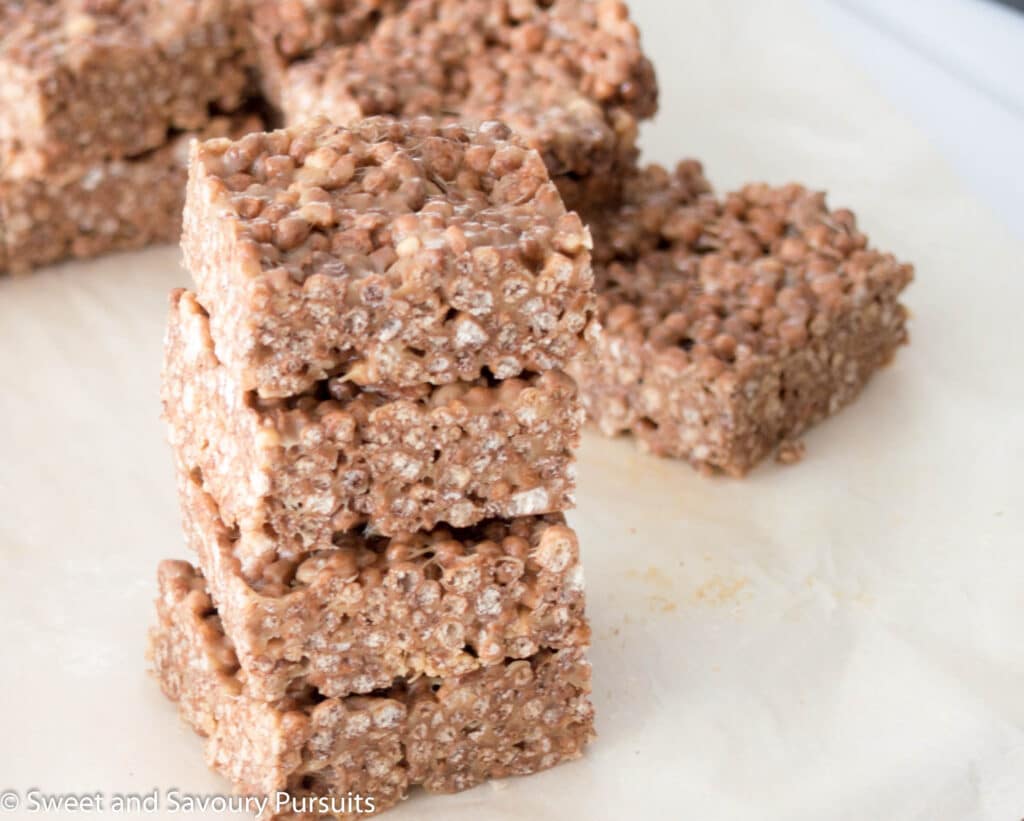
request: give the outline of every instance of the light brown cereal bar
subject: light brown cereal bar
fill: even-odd
[[[754,184],[721,198],[714,197],[696,162],[683,162],[673,174],[652,165],[629,181],[622,206],[590,213],[602,333],[595,334],[593,355],[572,364],[588,412],[606,434],[633,431],[653,453],[687,459],[697,467],[741,475],[779,446],[853,400],[867,381],[907,341],[907,312],[897,299],[913,277],[913,267],[869,247],[851,212],[826,208],[824,195],[793,185],[777,188]]]
[[[259,37],[267,42],[273,54],[286,62],[309,55],[325,46],[355,42],[368,36],[384,15],[394,14],[408,4],[408,0],[249,0],[254,27]]]
[[[411,391],[409,397],[387,398],[333,378],[302,396],[266,400],[242,391],[215,354],[207,316],[189,291],[172,293],[163,372],[163,405],[174,453],[184,471],[199,469],[227,524],[251,531],[268,528],[295,553],[331,547],[333,535],[367,524],[373,531],[387,535],[432,528],[440,522],[463,528],[487,518],[533,515],[565,510],[574,505],[574,450],[584,416],[573,380],[556,370],[507,380],[492,386],[481,380]]]
[[[171,4],[154,0],[29,0],[16,5],[0,35],[0,168],[5,177],[56,177],[68,166],[137,156],[165,144],[174,130],[199,130],[211,119],[211,111],[234,112],[250,92],[253,62],[242,0],[177,0]]]
[[[638,118],[650,117],[657,111],[657,85],[653,67],[640,48],[638,30],[630,19],[626,3],[616,0],[418,0],[394,1],[379,4],[386,12],[375,16],[377,24],[362,36],[333,39],[352,49],[321,49],[315,56],[334,55],[374,78],[376,87],[351,90],[359,104],[370,107],[362,116],[384,113],[416,115],[425,109],[414,101],[418,91],[457,102],[454,92],[490,88],[500,97],[519,96],[536,82],[545,81],[571,87],[599,105],[627,110]],[[368,2],[353,5],[350,19],[366,19]],[[507,76],[514,86],[510,93],[495,85],[495,78]],[[370,60],[374,57],[391,71],[376,72]],[[472,76],[478,70],[488,75],[480,80]]]
[[[86,258],[113,251],[139,248],[154,243],[175,241],[180,235],[187,169],[188,143],[196,135],[185,133],[165,145],[136,159],[97,161],[65,169],[58,178],[10,179],[0,175],[0,272],[18,273],[69,257]],[[237,135],[261,128],[260,120],[252,114],[212,119],[200,136]]]
[[[476,131],[456,125],[441,126],[426,118],[403,123],[376,117],[343,129],[321,120],[285,130],[195,145],[191,161],[182,246],[202,305],[208,312],[218,357],[245,390],[255,389],[264,397],[294,395],[333,375],[363,387],[395,391],[414,386],[474,380],[487,373],[497,379],[564,367],[580,348],[593,301],[588,234],[576,214],[567,212],[537,153],[523,148],[504,125],[489,122]]]
[[[381,811],[403,799],[411,786],[421,785],[433,793],[465,790],[488,779],[533,773],[579,757],[593,734],[593,710],[589,700],[590,670],[582,649],[542,650],[527,659],[505,662],[464,675],[399,679],[372,695],[326,698],[314,688],[297,686],[281,701],[267,702],[251,696],[248,680],[205,589],[203,577],[186,562],[163,562],[159,574],[158,622],[150,637],[150,658],[165,694],[176,702],[184,719],[204,737],[207,764],[231,780],[240,794],[260,796],[288,790],[296,803],[272,806],[263,818],[356,817],[338,802],[338,815],[301,812],[316,805],[316,797],[361,797],[361,810]]]
[[[527,146],[538,151],[568,208],[577,209],[596,202],[611,202],[620,193],[622,180],[636,165],[638,126],[636,118],[622,108],[608,112],[573,88],[539,79],[532,85],[520,84],[516,93],[511,79],[495,74],[492,87],[481,88],[471,96],[445,102],[430,89],[410,89],[413,99],[399,106],[354,99],[354,95],[377,91],[389,99],[393,92],[379,90],[384,77],[396,77],[390,68],[373,57],[366,57],[368,70],[380,73],[377,78],[335,55],[325,55],[303,63],[285,72],[282,95],[285,117],[289,122],[299,122],[311,115],[323,115],[336,122],[355,122],[367,112],[393,113],[398,116],[427,115],[446,123],[477,123],[500,120],[511,126]],[[482,68],[472,74],[480,84],[489,76]]]
[[[342,124],[378,113],[406,117],[424,114],[469,122],[500,119],[511,125],[530,147],[537,148],[570,207],[578,207],[598,196],[612,197],[619,190],[611,184],[635,164],[637,120],[651,116],[657,108],[657,87],[652,66],[640,49],[637,32],[623,3],[582,0],[506,3],[489,0],[411,0],[401,12],[385,16],[367,38],[333,49],[325,49],[285,70],[273,85],[287,120],[297,122],[319,112]],[[602,181],[582,191],[584,181]]]
[[[589,638],[578,540],[561,515],[490,521],[467,529],[442,528],[388,538],[354,534],[336,537],[333,548],[296,556],[269,534],[240,532],[225,526],[213,501],[201,486],[201,476],[178,475],[186,539],[196,554],[249,679],[251,691],[267,699],[280,698],[296,680],[308,681],[326,695],[371,692],[399,676],[460,674],[510,658],[526,658],[544,647],[557,649],[587,645]]]

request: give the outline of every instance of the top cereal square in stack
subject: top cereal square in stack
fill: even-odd
[[[420,119],[403,122],[375,117],[346,128],[321,120],[270,133],[249,135],[238,141],[216,140],[194,145],[181,244],[202,305],[209,313],[218,356],[243,388],[267,397],[294,395],[327,376],[341,376],[364,388],[395,392],[424,383],[443,384],[485,376],[501,379],[565,366],[577,351],[593,306],[589,234],[576,214],[567,211],[538,154],[524,147],[504,124],[486,123],[475,129]]]

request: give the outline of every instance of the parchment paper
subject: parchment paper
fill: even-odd
[[[751,179],[800,180],[829,190],[832,204],[852,206],[876,243],[918,263],[918,280],[907,297],[914,312],[913,342],[855,405],[808,436],[809,457],[797,467],[764,466],[745,481],[702,479],[687,466],[646,457],[629,441],[588,436],[580,456],[580,507],[572,516],[585,549],[600,737],[582,762],[452,797],[415,796],[389,819],[777,819],[788,821],[887,819],[1018,821],[1024,814],[1024,510],[1020,472],[1023,457],[1024,250],[955,179],[940,156],[844,59],[804,6],[795,2],[634,0],[635,12],[662,80],[662,114],[643,136],[649,158],[665,161],[696,154],[722,189]],[[135,793],[154,789],[224,794],[227,784],[204,768],[200,744],[143,669],[144,633],[152,617],[155,565],[162,556],[185,556],[157,400],[159,355],[168,288],[188,281],[172,248],[71,265],[0,284],[0,403],[4,444],[0,472],[0,635],[4,636],[0,704],[0,789]],[[153,817],[224,817],[168,812]]]

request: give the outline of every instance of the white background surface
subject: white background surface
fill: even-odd
[[[907,112],[944,153],[969,185],[1024,240],[1024,64],[1024,14],[990,0],[808,0],[840,47],[865,68],[875,85],[899,107]]]
[[[645,457],[629,442],[588,437],[580,457],[580,508],[572,515],[584,546],[595,635],[593,653],[600,738],[582,762],[452,797],[417,796],[387,818],[500,819],[769,819],[773,821],[1019,821],[1024,814],[1024,510],[1020,304],[1024,304],[1023,247],[967,189],[942,156],[850,61],[809,8],[792,1],[703,0],[683,3],[635,0],[636,13],[662,80],[662,114],[644,133],[649,157],[663,161],[696,154],[723,189],[750,179],[799,180],[830,190],[832,204],[853,206],[876,243],[918,263],[918,280],[907,296],[915,315],[913,344],[871,386],[861,401],[808,436],[809,458],[797,467],[764,466],[744,481],[702,479],[686,466]],[[144,671],[143,654],[158,559],[184,555],[157,398],[159,351],[168,288],[186,281],[173,248],[79,264],[0,283],[3,452],[0,462],[0,629],[5,640],[0,705],[0,788],[122,792],[174,788],[222,793],[227,786],[204,767],[200,745]]]

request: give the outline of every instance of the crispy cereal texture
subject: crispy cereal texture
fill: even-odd
[[[188,144],[194,137],[236,136],[262,128],[261,120],[250,113],[210,120],[202,132],[181,134],[169,143],[137,159],[96,161],[66,169],[60,178],[17,179],[0,176],[0,272],[23,273],[32,268],[68,258],[88,258],[115,251],[141,248],[149,244],[174,242],[180,235],[187,173]]]
[[[310,55],[325,46],[355,42],[368,36],[384,15],[394,14],[406,6],[410,0],[249,0],[254,27],[259,37],[269,48],[272,55],[285,62]]]
[[[165,694],[177,703],[182,716],[204,738],[207,764],[231,780],[242,794],[263,795],[286,789],[297,799],[355,794],[372,799],[375,810],[385,809],[405,797],[410,786],[421,785],[433,793],[465,790],[488,779],[529,774],[579,757],[593,734],[593,710],[589,700],[590,668],[581,649],[539,652],[530,658],[502,663],[461,676],[400,681],[373,695],[326,699],[311,688],[299,688],[278,702],[255,700],[247,691],[247,681],[199,574],[186,562],[163,562],[159,574],[158,621],[150,636],[150,659]],[[317,813],[302,815],[288,812],[264,818],[329,817]]]
[[[458,675],[511,658],[527,658],[543,648],[585,647],[591,636],[584,612],[584,585],[577,538],[560,515],[491,521],[469,529],[439,529],[389,538],[355,535],[337,539],[335,548],[297,557],[281,555],[274,540],[263,534],[234,532],[222,523],[215,504],[194,478],[182,475],[179,482],[186,538],[205,573],[212,594],[247,675],[250,692],[263,699],[279,699],[299,682],[306,681],[328,696],[368,692],[387,686],[395,677]]]
[[[594,335],[593,354],[572,364],[588,411],[605,434],[633,431],[653,453],[687,459],[699,468],[741,475],[783,443],[789,443],[781,460],[792,462],[800,451],[791,444],[804,430],[854,400],[872,374],[891,359],[907,338],[907,312],[897,299],[914,275],[912,267],[870,247],[850,211],[827,209],[824,196],[797,186],[750,185],[721,199],[712,194],[699,165],[690,160],[671,173],[653,165],[629,181],[623,205],[590,213],[602,332]]]
[[[252,92],[250,76],[254,64],[243,3],[238,0],[176,0],[172,4],[155,0],[28,0],[9,11],[0,31],[0,168],[7,177],[59,177],[67,166],[135,157],[167,143],[172,132],[203,130],[215,112],[234,112]]]
[[[622,2],[582,0],[499,2],[492,0],[413,0],[387,16],[365,37],[316,52],[311,58],[274,70],[269,92],[292,123],[319,112],[342,124],[378,114],[406,117],[424,115],[473,122],[500,119],[511,125],[530,147],[538,149],[569,207],[578,208],[597,198],[609,199],[618,193],[617,179],[636,162],[637,122],[656,113],[657,87],[653,67],[640,49],[638,32]]]
[[[174,292],[167,331],[162,394],[172,447],[183,471],[201,470],[205,488],[215,499],[227,524],[254,532],[269,527],[294,553],[331,548],[334,536],[364,525],[385,535],[431,529],[441,523],[463,528],[488,518],[544,514],[569,509],[574,503],[574,455],[584,414],[572,379],[555,370],[489,385],[485,380],[426,387],[394,400],[333,378],[305,394],[287,399],[264,399],[242,390],[215,355],[207,316],[190,292]]]
[[[331,375],[363,387],[393,392],[420,385],[472,381],[486,374],[498,379],[564,367],[580,348],[593,303],[588,233],[575,213],[567,212],[539,157],[516,141],[504,125],[489,123],[476,130],[419,119],[404,123],[377,117],[344,129],[320,120],[286,130],[197,144],[193,150],[182,241],[186,262],[196,282],[199,301],[208,312],[217,355],[244,390],[255,389],[264,397],[297,395]]]
[[[625,4],[617,0],[278,0],[25,0],[0,4],[0,187],[0,271],[22,271],[57,260],[169,241],[178,233],[181,206],[179,170],[166,162],[177,153],[180,133],[205,130],[218,116],[268,102],[284,112],[287,124],[299,125],[319,111],[344,124],[372,114],[429,115],[441,122],[483,123],[500,118],[540,154],[563,200],[573,209],[615,200],[637,159],[637,124],[657,110],[657,83]],[[303,351],[317,354],[317,342]],[[563,356],[556,349],[541,356]]]
[[[0,229],[0,270],[24,270],[68,256],[86,256],[170,240],[177,231],[180,207],[177,175],[159,173],[180,132],[202,130],[218,115],[270,99],[295,126],[319,111],[344,124],[371,114],[430,115],[444,122],[482,123],[499,118],[511,126],[527,146],[538,150],[565,202],[573,209],[616,198],[637,156],[637,123],[657,111],[657,83],[625,4],[614,0],[283,0],[28,0],[0,5],[0,184],[7,186],[7,224]],[[149,175],[155,190],[140,193],[137,176]]]

